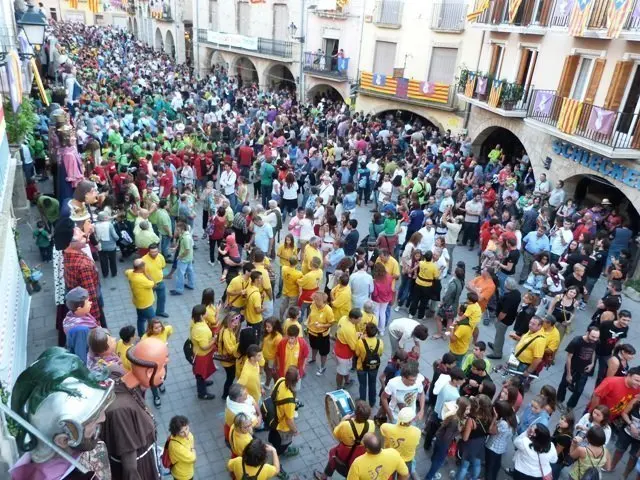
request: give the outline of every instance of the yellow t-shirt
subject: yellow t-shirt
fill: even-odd
[[[116,353],[120,359],[123,366],[127,371],[131,371],[131,365],[129,361],[126,356],[126,352],[134,345],[133,343],[126,345],[122,339],[118,339],[116,347]]]
[[[248,476],[255,476],[259,470],[260,470],[256,480],[268,480],[276,476],[277,472],[276,468],[270,464],[263,464],[261,471],[260,467],[253,467],[245,464],[244,470]],[[233,474],[234,478],[239,479],[243,479],[243,472],[242,457],[237,457],[228,461],[227,469]]]
[[[558,349],[561,341],[560,334],[557,328],[555,326],[549,331],[543,330],[544,332],[546,343],[545,348],[555,353]]]
[[[261,312],[257,314],[256,309],[260,309],[262,306],[262,297],[258,288],[254,286],[250,286],[246,291],[247,294],[246,299],[245,314],[245,318],[248,324],[256,324],[262,322],[263,318]]]
[[[241,294],[242,290],[246,290],[248,287],[250,282],[244,279],[243,275],[239,275],[231,280],[231,281],[227,287],[227,303],[231,306],[237,308],[243,308],[246,303],[246,297]]]
[[[320,309],[316,305],[315,303],[311,303],[307,324],[308,332],[316,336],[325,336],[329,335],[329,331],[332,324],[335,323],[335,318],[332,310],[330,306],[326,305]]]
[[[187,438],[180,436],[172,436],[168,446],[170,459],[172,463],[171,472],[174,479],[181,480],[188,480],[194,477],[196,458],[195,444],[193,434],[190,432]]]
[[[438,279],[440,274],[437,265],[433,262],[428,262],[424,260],[419,262],[418,275],[416,279],[416,284],[420,286],[426,287],[433,286],[433,280]]]
[[[217,347],[218,345],[218,352],[222,355],[227,355],[236,356],[238,344],[235,335],[232,330],[227,328],[223,328],[218,334]],[[220,364],[224,367],[230,367],[235,364],[235,360],[233,361],[220,361]]]
[[[287,419],[292,420],[295,415],[295,402],[290,402],[281,404],[276,407],[278,421],[277,430],[284,432],[289,432],[290,429],[287,423]],[[277,402],[291,398],[296,398],[292,391],[288,389],[283,379],[282,379],[275,383],[281,383],[277,390],[275,398]],[[274,390],[276,387],[274,384]]]
[[[199,356],[207,355],[213,347],[213,345],[207,349],[207,347],[211,342],[213,336],[211,331],[205,322],[194,322],[191,319],[190,330],[190,338],[192,342],[194,355]]]
[[[355,459],[348,472],[347,480],[362,480],[379,479],[381,480],[390,478],[396,472],[401,475],[409,475],[408,467],[397,450],[388,448],[383,448],[379,454],[375,455],[368,453],[368,452]]]
[[[346,446],[352,446],[355,442],[355,438],[349,420],[342,421],[334,428],[333,433],[334,438]],[[358,423],[353,420],[355,429],[359,437],[366,426],[364,423]],[[373,420],[367,420],[368,428],[367,433],[375,433],[375,424]]]
[[[253,437],[251,433],[246,433],[236,432],[235,425],[231,425],[229,435],[229,443],[230,443],[232,452],[237,456],[241,457],[247,445],[252,441]]]
[[[240,375],[238,379],[238,383],[245,386],[248,392],[259,404],[261,396],[260,373],[260,368],[259,364],[253,364],[249,361],[245,361]]]
[[[138,309],[144,309],[153,305],[154,301],[153,287],[155,286],[155,282],[146,277],[145,273],[134,272],[133,268],[125,271],[125,274],[129,281],[134,306]]]
[[[299,337],[303,337],[304,335],[303,327],[302,326],[298,320],[287,318],[284,323],[283,328],[283,332],[286,334],[289,326],[294,325],[296,325],[299,329]]]
[[[299,250],[295,247],[285,247],[284,243],[279,246],[277,251],[277,255],[280,261],[280,265],[283,267],[290,267],[289,257],[293,256],[297,256]]]
[[[322,262],[322,255],[320,251],[308,244],[304,247],[304,252],[302,262],[302,273],[305,274],[310,271],[311,267],[310,264],[313,257],[318,257]]]
[[[333,312],[335,318],[341,318],[350,312],[352,305],[352,300],[351,287],[348,285],[345,286],[341,285],[337,285],[332,289],[331,294],[332,301],[331,303]]]
[[[218,313],[218,309],[213,305],[208,305],[204,316],[204,320],[210,328],[214,329],[218,327],[217,317]]]
[[[466,324],[464,325],[458,325],[454,330],[454,334],[457,339],[451,339],[450,344],[450,352],[456,355],[461,355],[466,354],[469,348],[470,343],[472,339],[473,328]]]
[[[387,261],[388,262],[383,262],[379,256],[375,263],[380,263],[384,265],[386,272],[393,277],[399,277],[400,275],[400,267],[398,261],[394,258],[390,256]],[[392,283],[392,287],[395,287],[395,278],[394,278]]]
[[[541,330],[534,333],[527,331],[521,338],[514,350],[514,354],[518,352],[527,344],[529,344],[525,350],[517,357],[520,362],[527,364],[531,364],[536,359],[540,359],[543,357],[546,344],[546,340],[543,332]],[[538,337],[542,338],[531,341],[532,338],[536,338]]]
[[[173,334],[173,327],[170,325],[164,325],[164,327],[163,331],[159,334],[155,334],[149,335],[146,332],[142,337],[142,339],[148,338],[150,337],[159,339],[166,343],[168,342],[168,338]]]
[[[469,303],[463,315],[469,319],[469,323],[472,329],[476,328],[476,327],[480,322],[482,314],[482,309],[478,302],[474,303]]]
[[[362,370],[362,363],[366,357],[366,349],[364,345],[365,340],[371,352],[377,352],[381,358],[384,348],[383,340],[377,337],[372,338],[364,336],[357,340],[355,353],[358,359],[357,362],[357,370]],[[376,344],[379,342],[377,350],[376,349]]]
[[[284,371],[286,372],[289,367],[292,366],[298,367],[298,364],[300,352],[300,345],[297,341],[292,347],[285,338],[281,341],[287,342],[285,350],[285,360]]]
[[[145,265],[146,271],[156,284],[160,283],[163,279],[163,270],[166,266],[166,262],[162,254],[159,253],[154,259],[148,254],[144,255],[142,259]]]
[[[319,288],[321,282],[322,276],[322,269],[316,269],[309,271],[300,278],[299,278],[297,282],[299,287],[303,290],[311,290]]]
[[[255,270],[262,273],[262,284],[260,288],[260,293],[267,292],[267,297],[270,298],[272,297],[272,287],[268,272],[266,267],[267,263],[265,262],[259,264],[255,264]]]
[[[293,267],[287,266],[282,266],[282,280],[283,282],[282,295],[288,297],[298,297],[300,288],[299,289],[298,280],[303,276],[300,271]]]
[[[337,333],[337,340],[344,344],[348,345],[351,350],[355,352],[356,348],[356,344],[358,340],[358,334],[354,323],[350,320],[348,316],[342,316],[338,322]]]
[[[282,335],[276,332],[275,335],[265,335],[263,342],[263,347],[262,351],[264,359],[270,361],[275,359],[276,357],[277,346],[282,339]]]
[[[360,333],[364,334],[367,323],[372,323],[377,326],[378,320],[374,313],[368,313],[362,310],[362,317],[360,322],[356,326],[356,330]]]
[[[421,432],[419,428],[410,425],[406,426],[395,424],[385,423],[380,427],[381,433],[385,440],[384,447],[394,449],[399,452],[404,462],[409,462],[413,460],[421,437]]]

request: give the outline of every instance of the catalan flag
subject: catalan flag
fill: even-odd
[[[558,119],[557,128],[561,131],[568,134],[573,134],[578,126],[578,123],[583,106],[583,102],[569,98],[563,98],[562,104]]]
[[[432,85],[433,93],[425,93],[423,82],[415,80],[409,80],[408,91],[408,98],[415,100],[426,100],[437,103],[448,103],[449,99],[449,85],[442,83],[433,83]]]
[[[478,9],[472,12],[467,15],[467,19],[470,23],[475,21],[489,8],[490,4],[490,0],[483,0]]]
[[[88,4],[90,11],[94,13],[98,13],[99,11],[99,4],[100,0],[88,0]]]
[[[374,74],[370,72],[362,72],[360,79],[360,90],[367,91],[392,96],[398,98],[398,92],[402,95],[404,95],[403,91],[404,85],[398,85],[398,81],[405,83],[408,79],[397,79],[380,74]],[[433,93],[425,93],[423,90],[423,82],[415,80],[408,80],[408,83],[405,98],[409,100],[420,100],[446,104],[449,100],[449,85],[438,83],[433,83]]]
[[[380,74],[375,74],[368,72],[362,72],[361,77],[361,88],[379,93],[391,95],[395,95],[397,87],[396,79]]]
[[[464,95],[469,98],[473,97],[473,94],[475,90],[475,85],[477,76],[475,73],[469,72],[467,81],[466,83]]]
[[[522,0],[509,0],[509,23],[514,23],[517,14],[520,6],[522,2]]]
[[[591,14],[593,6],[593,0],[575,0],[570,18],[569,27],[569,34],[573,36],[582,36]]]
[[[78,0],[69,0],[69,4],[70,8],[75,9],[79,8],[78,7]]]
[[[627,19],[631,7],[632,1],[630,0],[613,0],[607,12],[607,21],[608,27],[607,36],[614,38],[618,38],[621,31]]]
[[[495,80],[493,81],[488,101],[488,105],[492,107],[497,108],[498,104],[499,104],[503,82],[499,80]]]

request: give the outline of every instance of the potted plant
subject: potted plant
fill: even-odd
[[[501,93],[501,98],[502,108],[505,110],[513,110],[514,107],[522,98],[524,90],[523,86],[518,84],[512,83],[504,83]]]
[[[18,146],[24,139],[27,135],[33,131],[38,121],[32,101],[26,97],[20,105],[17,112],[13,112],[11,105],[7,100],[4,105],[4,112],[5,116],[7,137],[11,146]]]
[[[464,92],[465,90],[468,79],[469,74],[469,70],[465,69],[461,69],[460,76],[458,80],[458,91],[460,92]]]

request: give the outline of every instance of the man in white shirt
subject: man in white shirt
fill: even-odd
[[[433,225],[433,221],[431,219],[427,219],[424,227],[423,227],[418,231],[422,236],[422,238],[418,248],[424,255],[427,251],[431,251],[435,240],[435,229]]]
[[[423,387],[424,377],[418,372],[418,366],[416,362],[409,362],[402,367],[400,375],[390,380],[387,384],[381,398],[381,405],[388,417],[393,419],[393,423],[396,423],[398,414],[401,408],[411,408],[416,414],[415,420],[420,422],[424,416],[425,396]]]
[[[406,345],[410,342],[416,347],[420,348],[419,341],[427,339],[428,331],[426,327],[417,321],[409,318],[404,318],[399,318],[392,321],[388,328],[389,336],[391,347],[391,355],[395,354],[400,349],[405,350]]]
[[[237,204],[237,200],[235,192],[235,186],[237,178],[236,173],[231,169],[231,165],[225,162],[220,178],[220,186],[223,190],[223,192],[229,201],[232,208],[234,212]]]
[[[550,236],[551,243],[550,244],[551,261],[556,262],[566,249],[573,239],[573,233],[571,229],[572,224],[569,220],[564,220],[562,227],[556,229],[552,229]]]
[[[352,308],[358,308],[362,309],[365,302],[370,299],[370,297],[373,292],[374,285],[372,276],[366,271],[366,262],[363,260],[359,260],[356,264],[356,271],[349,277],[349,285],[351,289],[352,301]]]
[[[322,184],[319,188],[319,195],[322,199],[323,205],[327,206],[331,205],[335,192],[333,185],[331,183],[331,178],[325,175],[322,180]]]
[[[544,199],[548,196],[551,190],[551,183],[548,181],[545,173],[541,173],[539,178],[536,182],[534,190],[534,196],[540,196]]]

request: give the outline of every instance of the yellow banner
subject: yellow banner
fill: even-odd
[[[43,102],[47,106],[49,106],[49,101],[46,94],[35,59],[31,57],[30,62],[35,81],[38,87],[39,93]]]

